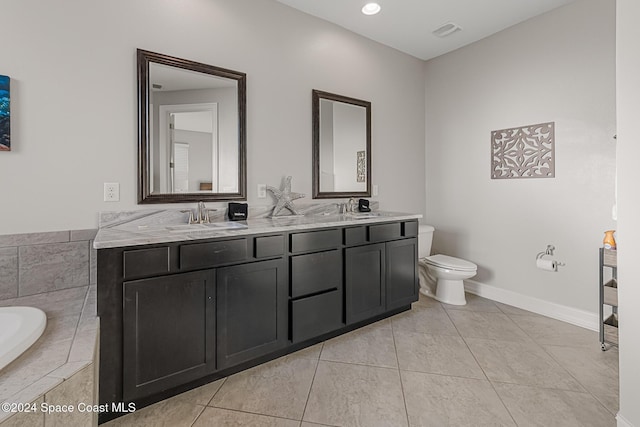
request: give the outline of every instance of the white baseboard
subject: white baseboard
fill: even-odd
[[[472,280],[464,280],[465,290],[470,293],[495,301],[516,307],[539,314],[592,330],[598,331],[599,316],[598,313],[594,313],[566,306],[525,295]]]
[[[635,427],[619,413],[616,416],[617,423],[617,427]]]

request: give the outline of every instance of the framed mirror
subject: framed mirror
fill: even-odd
[[[239,200],[246,200],[246,74],[196,62],[138,49],[137,54],[138,94],[138,165],[139,169],[138,186],[138,203],[160,203]]]
[[[312,91],[313,158],[313,198],[371,197],[371,103],[369,102],[317,90]]]

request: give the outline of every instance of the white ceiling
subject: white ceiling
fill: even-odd
[[[361,13],[362,6],[372,0],[276,0],[282,3],[343,27],[368,38],[424,60],[438,56],[479,40],[535,16],[577,0],[377,0],[383,9],[377,15],[367,16]],[[440,38],[432,34],[433,30],[448,22],[454,22],[464,29],[444,38]]]

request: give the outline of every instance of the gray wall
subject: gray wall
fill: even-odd
[[[468,259],[479,265],[476,281],[507,291],[593,313],[597,313],[598,251],[606,230],[616,228],[611,213],[614,201],[615,151],[615,3],[597,0],[576,2],[508,29],[478,42],[427,62],[426,71],[426,120],[427,222],[435,226],[434,251]],[[556,123],[556,178],[490,180],[490,131],[551,121]],[[536,254],[545,250],[548,243],[555,246],[557,259],[566,263],[556,274],[534,268]]]
[[[380,187],[380,208],[412,212],[424,211],[424,62],[271,0],[189,0],[173,2],[115,0],[107,2],[80,0],[25,0],[2,3],[3,30],[12,40],[2,46],[1,72],[12,77],[12,153],[0,155],[2,199],[0,234],[92,228],[97,227],[97,212],[136,209],[137,156],[136,47],[247,73],[248,201],[251,205],[272,204],[272,199],[257,199],[257,183],[279,186],[283,176],[293,175],[293,191],[311,194],[311,91],[317,89],[373,102],[373,182]],[[103,203],[103,182],[120,182],[121,202]],[[56,183],[54,192],[46,185]]]

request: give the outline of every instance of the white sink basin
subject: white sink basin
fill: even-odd
[[[378,217],[383,216],[381,213],[375,212],[357,212],[355,213],[348,213],[347,215],[355,219],[362,219]]]
[[[244,229],[249,228],[246,224],[230,221],[224,222],[218,222],[202,224],[181,224],[169,226],[166,227],[167,230],[172,233],[177,233],[209,231],[225,230]]]

